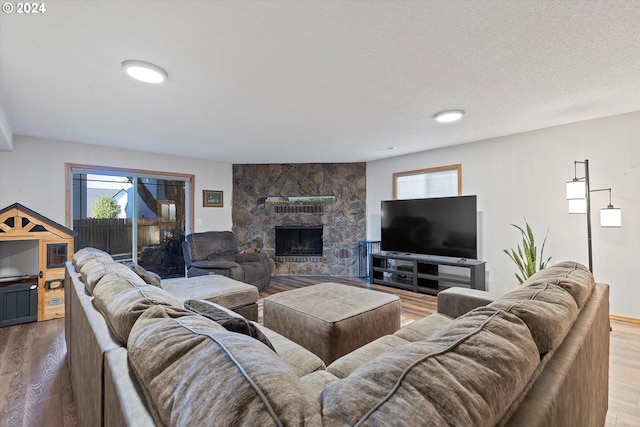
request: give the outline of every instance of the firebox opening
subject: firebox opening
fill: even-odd
[[[323,230],[323,226],[297,226],[293,227],[279,226],[275,228],[275,248],[276,256],[317,257],[322,255],[323,243],[322,238]]]

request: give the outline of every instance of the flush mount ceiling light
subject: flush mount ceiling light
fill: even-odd
[[[137,60],[124,60],[121,65],[124,71],[131,77],[137,80],[148,83],[162,83],[167,79],[168,75],[166,71],[157,65],[148,62]]]
[[[456,109],[448,110],[439,112],[434,115],[434,119],[438,122],[444,123],[453,122],[461,119],[465,113],[464,110]]]

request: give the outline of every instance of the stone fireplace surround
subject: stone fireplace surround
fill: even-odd
[[[233,164],[232,230],[241,248],[250,246],[255,241],[274,263],[274,275],[315,275],[348,276],[355,274],[355,249],[359,241],[366,238],[366,163],[348,163],[326,164]],[[275,258],[275,226],[317,226],[323,225],[323,246],[322,257],[310,258],[301,257],[289,258]],[[310,205],[293,205],[285,209],[265,202],[267,197],[285,197],[302,196],[335,196],[335,200]]]

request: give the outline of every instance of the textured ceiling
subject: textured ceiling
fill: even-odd
[[[14,134],[240,163],[333,162],[367,161],[583,120],[640,110],[640,1],[585,1],[180,1],[49,1],[41,15],[0,14],[0,104]],[[154,62],[168,71],[169,80],[160,86],[137,83],[123,73],[119,64],[128,58]],[[462,108],[468,112],[462,122],[443,125],[432,121],[433,113],[446,108]]]

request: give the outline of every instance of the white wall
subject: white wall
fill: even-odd
[[[550,232],[544,254],[552,257],[552,263],[571,259],[588,265],[586,215],[569,215],[565,198],[565,183],[574,177],[574,160],[589,159],[591,189],[612,187],[613,206],[622,208],[622,229],[603,229],[599,227],[599,210],[608,204],[607,192],[592,193],[592,223],[593,269],[596,280],[611,284],[611,313],[640,319],[640,174],[638,170],[640,150],[640,112],[626,114],[561,126],[367,163],[367,191],[368,239],[375,240],[380,238],[380,200],[392,199],[392,173],[458,163],[462,163],[463,195],[477,194],[480,223],[479,236],[479,258],[487,261],[487,285],[490,290],[504,291],[515,283],[515,265],[501,250],[514,247],[520,242],[519,232],[509,224],[523,225],[525,216],[540,243],[548,227]],[[578,175],[584,175],[579,164]]]
[[[515,283],[513,264],[501,250],[519,244],[519,234],[509,223],[522,224],[525,215],[540,240],[549,227],[549,237],[545,253],[553,257],[552,261],[573,260],[588,264],[585,215],[568,215],[565,197],[565,182],[573,178],[573,161],[589,159],[592,188],[612,187],[614,206],[622,208],[623,224],[622,229],[600,229],[599,224],[599,209],[607,204],[606,192],[592,193],[594,275],[597,280],[611,284],[611,312],[617,315],[640,318],[640,182],[638,167],[640,151],[640,111],[627,114],[546,129],[374,162],[367,163],[367,239],[378,239],[380,200],[392,199],[392,173],[462,162],[463,194],[477,194],[480,216],[479,257],[487,262],[489,290],[503,290]],[[195,174],[195,231],[231,230],[232,165],[196,159],[113,149],[88,145],[14,136],[13,151],[0,151],[0,208],[18,202],[60,223],[65,224],[65,162]],[[224,190],[224,208],[202,208],[202,189]]]
[[[232,225],[231,214],[232,186],[232,165],[228,164],[189,158],[114,149],[84,144],[79,144],[18,136],[13,137],[13,151],[0,151],[0,209],[17,202],[61,224],[65,225],[65,163],[72,163],[144,170],[191,174],[195,175],[194,204],[194,231],[221,230],[230,230]],[[224,208],[202,208],[202,189],[213,190],[224,190]]]

